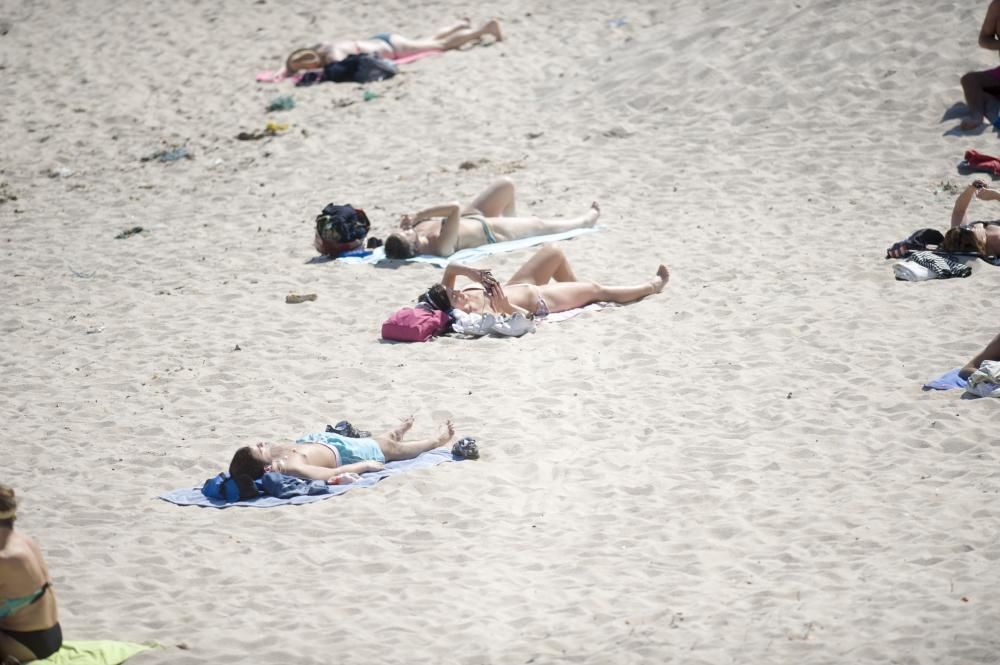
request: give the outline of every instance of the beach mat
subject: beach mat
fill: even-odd
[[[517,240],[494,243],[461,250],[448,257],[444,257],[429,255],[420,255],[404,260],[408,262],[425,263],[442,268],[453,262],[467,263],[477,261],[492,255],[515,251],[520,249],[571,238],[600,231],[604,228],[598,227],[575,229],[561,233],[523,238]],[[335,259],[339,262],[366,264],[373,264],[388,260],[385,256],[383,247],[378,247],[370,255],[363,257],[342,257]],[[310,262],[317,262],[322,261],[321,257]]]
[[[459,461],[451,453],[451,449],[447,447],[440,447],[424,453],[413,459],[386,463],[385,467],[382,471],[363,474],[359,481],[344,485],[326,485],[326,493],[280,498],[264,494],[253,499],[230,502],[209,498],[202,493],[201,486],[190,488],[184,488],[161,494],[158,498],[182,506],[192,505],[205,507],[224,508],[235,506],[264,508],[292,504],[304,504],[324,500],[359,487],[371,487],[383,479],[409,471],[432,467],[445,462]]]

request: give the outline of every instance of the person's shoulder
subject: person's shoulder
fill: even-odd
[[[28,561],[39,555],[39,549],[32,539],[26,536],[14,533],[8,541],[7,546],[2,550],[0,550],[0,569],[10,571],[24,567]]]

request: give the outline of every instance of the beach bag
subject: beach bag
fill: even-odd
[[[381,332],[382,338],[386,340],[410,342],[423,342],[438,334],[444,332],[449,326],[450,318],[446,313],[440,310],[432,310],[421,307],[404,307],[391,315],[382,325]]]
[[[222,472],[203,483],[202,491],[203,495],[209,498],[229,502],[233,502],[257,497],[260,493],[253,479],[247,475],[242,475],[232,479],[228,472]]]
[[[315,219],[316,227],[314,242],[315,248],[322,254],[336,258],[341,254],[361,248],[365,237],[370,229],[370,223],[363,209],[355,208],[349,205],[337,205],[332,203],[327,205]]]

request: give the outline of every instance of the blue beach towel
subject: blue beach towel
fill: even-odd
[[[931,380],[924,384],[923,391],[934,390],[943,390],[964,389],[968,383],[967,379],[961,378],[959,375],[961,368],[955,368],[935,379]]]
[[[264,494],[254,499],[231,502],[206,497],[199,487],[178,489],[161,495],[157,498],[179,505],[194,505],[207,507],[226,508],[231,506],[268,507],[290,504],[303,504],[323,500],[359,487],[369,487],[390,476],[413,470],[427,468],[446,462],[459,461],[451,455],[450,448],[442,447],[424,453],[413,459],[387,463],[382,471],[363,474],[358,482],[344,485],[327,485],[320,481],[308,481],[275,473],[265,474],[264,487],[281,495],[279,496]]]
[[[604,227],[598,227],[575,229],[561,233],[529,237],[511,241],[499,242],[461,250],[448,257],[444,257],[429,255],[421,255],[405,260],[409,262],[427,263],[443,268],[453,262],[473,262],[495,254],[509,252],[524,248],[575,237],[600,231]],[[360,257],[342,255],[335,260],[339,262],[372,264],[387,260],[384,253],[384,248],[378,247],[368,256]]]

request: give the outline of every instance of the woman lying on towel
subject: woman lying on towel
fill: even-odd
[[[454,202],[434,206],[402,217],[399,230],[389,235],[384,244],[385,254],[388,259],[407,259],[422,253],[446,257],[462,249],[528,237],[559,233],[579,228],[594,227],[601,212],[595,203],[580,217],[560,219],[543,219],[536,217],[517,217],[515,201],[515,186],[509,178],[500,178],[466,205]]]
[[[973,374],[979,368],[983,361],[991,360],[992,361],[1000,361],[1000,334],[998,334],[982,351],[973,358],[960,370],[959,375],[963,378],[967,378]]]
[[[501,42],[503,37],[499,22],[494,18],[477,29],[471,28],[469,20],[466,19],[441,31],[429,38],[411,39],[395,33],[379,33],[366,39],[354,40],[340,40],[294,51],[286,60],[285,73],[289,75],[304,70],[321,68],[328,64],[341,61],[350,55],[365,53],[379,56],[389,59],[397,59],[425,51],[443,51],[455,49],[488,35]]]
[[[332,484],[350,482],[355,474],[382,470],[386,462],[412,459],[423,453],[447,444],[454,436],[454,428],[450,419],[443,424],[437,436],[408,442],[402,440],[412,426],[414,418],[410,416],[397,428],[383,435],[372,438],[350,438],[329,432],[308,435],[290,444],[259,443],[239,448],[233,456],[229,469],[232,478],[245,474],[255,480],[270,470],[309,480],[320,480]]]
[[[989,187],[982,180],[976,180],[959,195],[954,204],[951,221],[951,227],[945,234],[938,247],[940,251],[949,252],[974,253],[984,257],[1000,255],[1000,221],[980,221],[968,222],[966,214],[971,202],[975,198],[985,201],[1000,201],[1000,192]],[[904,258],[911,251],[925,248],[918,243],[903,241],[894,245],[887,250],[887,258]]]
[[[56,600],[48,570],[39,548],[30,538],[14,531],[17,503],[13,489],[0,484],[0,664],[26,662],[46,658],[59,650],[62,644],[62,633],[58,621]]]
[[[419,299],[431,306],[449,313],[454,309],[470,314],[476,313],[509,314],[520,313],[529,317],[565,311],[604,301],[625,304],[661,292],[670,277],[667,267],[661,263],[652,279],[630,286],[606,286],[592,281],[579,281],[562,250],[552,244],[543,247],[530,259],[502,286],[489,270],[481,270],[453,263],[445,268],[441,282],[434,286]],[[461,276],[475,282],[460,289],[455,288],[456,279]]]

